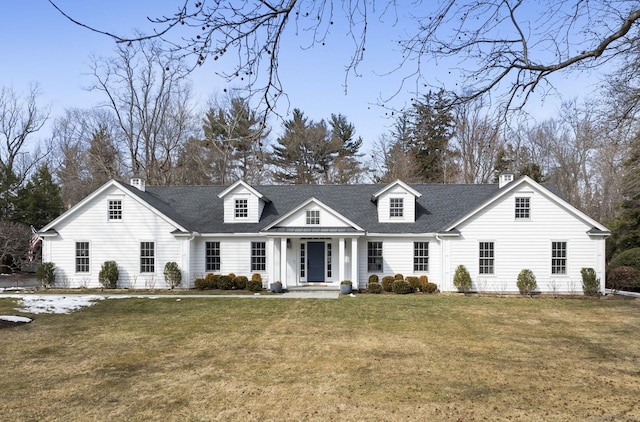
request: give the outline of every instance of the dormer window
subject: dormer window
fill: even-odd
[[[248,200],[246,199],[236,199],[235,202],[235,218],[238,219],[243,219],[248,218]]]
[[[403,217],[404,215],[404,203],[403,198],[390,198],[390,216],[391,218],[396,217]]]
[[[515,220],[530,219],[530,197],[515,197]]]
[[[108,220],[112,221],[115,220],[122,220],[122,200],[118,199],[116,200],[109,200],[108,203]]]
[[[319,225],[320,223],[320,211],[318,210],[307,210],[306,213],[306,224],[309,225]]]

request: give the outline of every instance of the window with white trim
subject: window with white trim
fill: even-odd
[[[494,242],[479,242],[479,274],[483,274],[488,275],[494,274]]]
[[[90,242],[75,242],[75,269],[76,273],[89,273],[90,271],[89,243]]]
[[[114,199],[112,200],[108,200],[108,220],[112,221],[115,220],[122,220],[122,200],[118,199]]]
[[[556,274],[563,275],[567,274],[567,242],[563,241],[553,241],[552,244],[552,249],[551,270],[552,274]]]
[[[220,271],[220,241],[206,241],[205,244],[205,271]]]
[[[414,271],[421,271],[428,272],[429,254],[429,242],[414,242]]]
[[[248,200],[246,199],[236,199],[235,202],[235,218],[238,219],[248,218]]]
[[[320,223],[320,211],[318,210],[307,210],[306,213],[306,224],[309,225],[319,225]]]
[[[530,219],[530,197],[515,197],[515,219]]]
[[[251,271],[266,271],[266,242],[251,242]]]
[[[390,217],[403,217],[403,198],[390,198]]]
[[[369,272],[383,272],[383,256],[382,243],[384,242],[378,241],[368,242],[367,251],[367,263]]]
[[[155,242],[140,242],[140,273],[155,273]]]

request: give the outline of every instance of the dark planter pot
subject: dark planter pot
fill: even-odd
[[[273,293],[281,293],[283,292],[283,288],[281,283],[271,283],[270,286],[270,291]]]
[[[352,291],[352,285],[350,284],[341,284],[340,287],[340,293],[343,294],[350,294]]]

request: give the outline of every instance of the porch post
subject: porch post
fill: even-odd
[[[275,280],[276,276],[276,250],[275,243],[273,238],[267,238],[266,242],[267,248],[267,279],[263,281],[263,287],[266,282],[266,287]]]
[[[355,291],[359,289],[359,284],[358,261],[358,238],[354,236],[351,240],[351,267],[352,287]]]
[[[338,278],[339,276],[338,285],[343,279],[344,281],[345,273],[345,258],[346,260],[345,251],[345,240],[344,236],[339,238],[338,249],[339,264],[338,269]]]
[[[284,289],[288,288],[287,277],[287,240],[284,236],[280,240],[280,280],[282,283]],[[278,280],[273,280],[276,281]]]

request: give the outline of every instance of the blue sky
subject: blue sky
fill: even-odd
[[[347,27],[337,19],[325,46],[306,50],[300,47],[307,41],[305,37],[287,37],[282,48],[280,75],[289,99],[279,102],[278,111],[284,115],[295,107],[299,108],[312,120],[328,119],[331,113],[342,113],[355,125],[357,134],[364,138],[366,147],[370,147],[392,124],[384,108],[379,106],[380,100],[388,98],[400,88],[401,73],[384,74],[392,70],[400,58],[393,43],[396,34],[389,33],[389,25],[385,31],[376,31],[378,23],[375,19],[370,21],[368,45],[364,61],[359,68],[361,77],[349,76],[347,92],[345,96],[345,66],[349,60],[353,45],[347,35]],[[43,106],[50,105],[52,119],[63,114],[64,109],[73,107],[88,108],[98,104],[103,98],[84,89],[93,81],[87,73],[90,53],[100,56],[112,56],[115,43],[108,37],[88,31],[68,21],[45,0],[6,1],[2,7],[3,23],[0,27],[0,85],[12,87],[16,92],[27,92],[30,83],[39,83],[43,94],[40,99]],[[58,0],[57,4],[73,17],[89,25],[114,33],[131,33],[133,28],[145,29],[146,17],[171,13],[182,0],[132,1],[128,0],[90,1]],[[209,98],[217,94],[223,96],[223,88],[234,88],[215,75],[217,62],[210,60],[191,74],[196,105],[204,109]],[[540,117],[551,116],[558,100],[550,99],[544,105],[540,99],[534,99],[529,106]],[[440,62],[424,69],[424,77],[444,82],[443,76],[448,74],[446,66]],[[394,108],[401,108],[410,101],[410,85],[385,104]],[[580,94],[577,81],[566,78],[558,81],[573,95]],[[276,121],[273,133],[279,133],[281,127]],[[391,30],[408,30],[402,24]],[[42,131],[41,137],[49,136],[48,131]],[[585,83],[580,83],[583,92]]]

